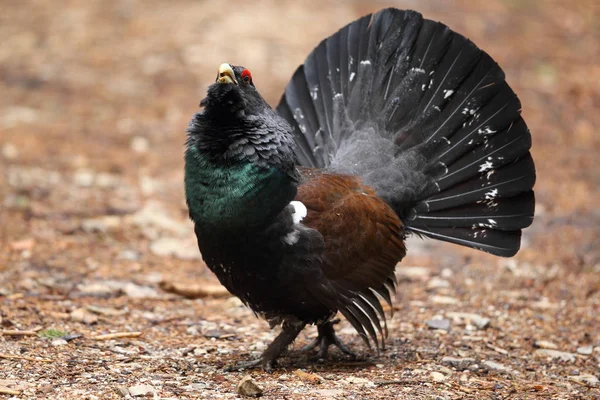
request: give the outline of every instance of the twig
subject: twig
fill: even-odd
[[[44,362],[53,362],[53,359],[37,358],[32,357],[15,355],[3,353],[0,353],[0,358],[9,359],[15,359],[31,361]]]
[[[18,395],[22,392],[15,390],[11,389],[1,386],[0,387],[0,394],[14,395]]]
[[[320,383],[323,380],[320,376],[297,369],[293,371],[293,374],[297,376],[300,380],[311,383],[316,384]]]
[[[423,382],[414,380],[384,380],[380,381],[374,382],[377,386],[394,385],[396,384],[403,385],[417,385],[425,382]]]
[[[34,336],[43,328],[41,327],[35,327],[35,328],[28,330],[4,330],[0,331],[2,335],[11,336]]]
[[[476,391],[475,389],[469,388],[459,384],[455,383],[450,386],[466,393],[472,393]]]
[[[138,337],[142,335],[142,332],[138,331],[134,332],[119,332],[107,334],[100,335],[92,337],[92,339],[97,340],[108,340],[122,338],[131,338]]]
[[[219,298],[230,297],[231,295],[226,288],[220,285],[206,283],[204,284],[191,284],[179,282],[165,281],[164,280],[159,283],[159,287],[164,291],[182,296],[189,299],[195,299],[209,297]]]

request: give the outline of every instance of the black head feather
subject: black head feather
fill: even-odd
[[[209,87],[206,98],[201,101],[200,106],[205,107],[206,111],[212,118],[228,120],[232,118],[242,118],[247,115],[259,115],[267,110],[271,110],[270,106],[265,101],[255,87],[250,72],[242,66],[237,66],[229,65],[233,73],[232,79],[220,82],[222,72],[218,73],[215,83]]]

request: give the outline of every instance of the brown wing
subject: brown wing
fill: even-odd
[[[303,181],[299,188],[296,200],[301,201],[307,208],[308,212],[302,223],[320,232],[325,242],[322,270],[336,292],[339,309],[369,344],[365,329],[377,345],[376,328],[382,336],[388,336],[385,315],[375,293],[381,296],[391,305],[390,291],[395,289],[394,267],[406,254],[402,223],[394,211],[381,199],[376,196],[374,189],[362,184],[359,177],[327,173],[312,169],[301,169]],[[384,324],[384,331],[381,327],[380,317]],[[381,343],[383,348],[383,337]]]

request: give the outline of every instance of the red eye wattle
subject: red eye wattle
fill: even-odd
[[[248,69],[244,69],[241,74],[241,76],[245,83],[246,82],[250,82],[252,79],[252,77],[250,72]]]

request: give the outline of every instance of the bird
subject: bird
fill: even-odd
[[[530,151],[532,137],[521,115],[521,104],[497,63],[468,39],[439,22],[428,20],[416,11],[388,8],[353,21],[320,43],[295,71],[275,109],[263,99],[248,68],[224,62],[188,126],[184,160],[184,182],[187,206],[203,261],[225,287],[272,327],[281,326],[281,331],[259,358],[239,363],[232,368],[261,368],[269,373],[306,325],[316,325],[319,336],[302,350],[316,351],[316,358],[326,358],[332,345],[350,358],[356,355],[335,333],[338,312],[350,323],[369,348],[383,349],[389,332],[382,302],[391,305],[396,286],[395,267],[407,253],[405,239],[410,235],[446,241],[504,257],[514,256],[520,248],[522,230],[533,222],[535,167]]]

